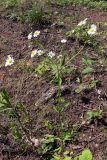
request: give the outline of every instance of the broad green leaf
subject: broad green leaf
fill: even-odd
[[[88,149],[85,150],[81,153],[83,154],[79,156],[79,160],[92,160],[93,158],[91,151]]]

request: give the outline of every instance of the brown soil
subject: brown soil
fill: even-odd
[[[53,86],[44,79],[39,77],[36,77],[33,71],[39,60],[30,61],[30,55],[31,51],[28,47],[28,43],[27,36],[32,30],[40,29],[42,34],[40,39],[42,43],[46,49],[54,50],[56,53],[60,54],[60,40],[65,37],[67,31],[74,27],[79,21],[89,16],[94,23],[101,22],[107,22],[107,13],[101,12],[94,10],[90,10],[86,8],[74,8],[70,6],[69,7],[59,8],[53,8],[53,16],[52,21],[57,22],[60,17],[65,23],[61,26],[60,24],[50,25],[36,25],[32,27],[27,24],[23,25],[18,22],[14,22],[11,20],[6,18],[1,15],[0,20],[0,59],[2,64],[4,64],[7,55],[12,54],[15,58],[15,62],[16,64],[11,67],[7,68],[3,67],[0,68],[0,86],[1,90],[5,87],[8,91],[13,102],[15,103],[20,102],[24,103],[28,111],[32,118],[33,122],[33,127],[32,131],[34,136],[38,138],[42,137],[49,132],[44,125],[44,120],[52,120],[57,124],[58,116],[54,110],[53,112],[52,106],[54,105],[55,95],[50,98],[48,102],[41,104],[38,106],[34,105],[41,97],[44,93],[48,92]],[[71,86],[68,93],[66,90],[63,94],[64,98],[70,103],[69,107],[65,111],[63,117],[65,124],[65,128],[72,128],[72,125],[82,125],[79,129],[77,134],[69,143],[66,147],[69,150],[75,153],[79,153],[85,148],[90,148],[96,160],[107,160],[107,119],[106,115],[107,111],[107,72],[102,72],[98,70],[100,72],[95,74],[96,77],[101,83],[98,89],[101,90],[101,95],[99,96],[95,89],[87,91],[85,91],[78,95],[74,94]],[[0,124],[2,131],[0,128],[0,160],[39,160],[35,152],[31,150],[24,152],[19,148],[18,143],[13,141],[13,139],[8,131],[8,120],[4,115],[0,115]],[[104,114],[104,118],[86,123],[86,112],[92,109],[99,109],[99,108],[103,110]],[[73,41],[69,41],[65,49],[70,51],[74,51],[75,47],[79,47],[79,44]],[[30,73],[25,71],[23,64],[32,69]],[[70,82],[72,84],[75,77],[74,75]],[[72,15],[72,21],[68,18]],[[73,19],[73,16],[76,16],[76,19]],[[59,13],[55,13],[56,10]],[[68,81],[66,83],[68,86]],[[85,124],[82,123],[85,121]]]

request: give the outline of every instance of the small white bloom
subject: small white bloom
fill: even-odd
[[[101,90],[98,89],[97,92],[100,96],[101,93]]]
[[[38,50],[37,53],[38,56],[40,56],[44,54],[44,51],[42,50]]]
[[[62,39],[61,42],[62,43],[66,43],[68,41],[66,39]]]
[[[37,53],[38,55],[38,50],[33,50],[31,53],[31,58],[33,58]]]
[[[9,54],[6,60],[5,66],[8,67],[6,66],[11,66],[14,62],[13,56],[12,58]]]
[[[29,45],[28,48],[31,48],[31,45]]]
[[[62,55],[61,54],[57,56],[58,59],[62,58]]]
[[[38,37],[40,35],[40,31],[38,30],[36,31],[35,31],[33,35],[34,37]]]
[[[74,31],[76,30],[72,30],[72,33],[76,32]]]
[[[90,29],[88,30],[88,34],[91,35],[95,35],[97,30],[97,26],[94,24],[92,24]]]
[[[38,77],[38,74],[33,75],[36,77]]]
[[[29,40],[32,39],[32,33],[33,32],[29,33],[28,38]]]
[[[55,53],[51,51],[51,52],[48,53],[48,55],[51,59],[52,58],[55,56]]]
[[[33,137],[34,138],[30,138],[36,148],[39,144],[39,140]]]
[[[81,124],[84,125],[86,122],[84,119]]]
[[[77,26],[81,26],[86,25],[88,18],[84,19],[84,20],[79,22]]]

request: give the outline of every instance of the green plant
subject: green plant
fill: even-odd
[[[57,0],[57,3],[62,6],[68,5],[71,4],[71,0]]]
[[[63,156],[56,155],[52,156],[55,158],[52,160],[93,160],[93,157],[91,151],[89,149],[85,149],[82,153],[81,155],[77,156],[74,158],[70,155],[69,156],[70,152],[68,151],[64,152],[63,155]]]
[[[16,0],[7,0],[3,3],[5,3],[6,8],[12,8],[17,6],[18,5],[18,1]]]
[[[71,130],[67,131],[63,131],[62,133],[62,137],[61,137],[63,144],[64,147],[66,143],[73,139],[77,132],[76,129],[73,129],[70,131]]]
[[[52,73],[55,77],[55,81],[58,85],[59,86],[59,90],[60,90],[62,83],[62,79],[64,74],[66,74],[67,70],[65,67],[65,55],[62,59],[58,60],[54,61],[56,60],[52,61],[51,61],[50,65]]]
[[[92,58],[87,55],[84,55],[83,59],[82,59],[84,70],[83,68],[82,74],[85,75],[93,73],[93,64],[95,64],[95,62]]]
[[[66,33],[69,39],[70,38],[74,38],[77,42],[78,40],[80,44],[84,44],[85,46],[89,45],[93,46],[97,46],[98,44],[97,40],[96,39],[97,33],[96,35],[97,30],[97,26],[93,24],[92,25],[90,19],[87,18],[85,19],[84,20],[79,22],[77,26],[76,26],[74,30],[69,31]]]
[[[60,133],[61,131],[61,135],[64,130],[65,132],[64,128],[64,124],[63,119],[64,109],[65,111],[68,106],[69,106],[69,102],[68,102],[62,97],[60,96],[62,95],[58,95],[58,98],[55,99],[55,106],[53,106],[54,111],[58,114],[58,122],[57,126],[56,126],[59,131]]]
[[[95,47],[98,45],[96,37],[97,37],[97,26],[93,24],[91,24],[90,20],[86,18],[86,19],[78,23],[77,27],[73,30],[72,31],[67,33],[68,37],[72,38],[73,35],[75,39],[78,42],[79,46],[83,46],[79,49],[79,52],[76,48],[74,54],[71,58],[67,53],[65,58],[65,52],[63,47],[61,47],[60,56],[60,57],[55,55],[57,54],[53,52],[52,51],[48,53],[47,52],[41,44],[37,38],[39,36],[40,32],[40,31],[32,32],[29,34],[28,39],[33,42],[31,42],[31,48],[37,48],[32,52],[31,57],[32,59],[36,54],[38,59],[39,63],[35,70],[35,71],[37,75],[45,77],[48,82],[52,83],[57,84],[59,88],[58,93],[60,94],[55,94],[55,98],[53,110],[56,111],[58,119],[57,120],[57,125],[52,122],[47,120],[45,122],[45,127],[47,127],[50,134],[45,136],[45,138],[43,139],[41,148],[39,150],[39,154],[43,156],[44,159],[51,159],[53,154],[62,154],[64,150],[65,145],[74,137],[77,132],[77,129],[73,128],[68,130],[68,129],[65,125],[64,120],[64,116],[63,116],[65,108],[70,105],[65,103],[65,99],[62,96],[61,88],[64,81],[64,77],[65,79],[67,74],[70,78],[71,68],[76,68],[77,73],[79,73],[78,81],[77,83],[79,84],[75,91],[76,93],[80,93],[82,91],[86,89],[90,89],[94,87],[96,87],[96,85],[98,81],[94,79],[94,69],[95,59],[88,55],[89,49]],[[80,156],[75,157],[75,160],[80,160],[88,158],[89,160],[92,159],[91,153],[89,150],[85,150]],[[79,67],[75,64],[75,60],[77,61],[81,56],[82,58],[82,63]],[[62,159],[60,160],[72,159],[74,159],[69,156],[62,157],[58,156]],[[40,54],[39,49],[42,49],[43,52]],[[65,40],[61,42],[65,43],[68,41],[66,40]],[[81,59],[80,62],[81,64]]]
[[[49,60],[48,59],[44,59],[43,61],[39,63],[39,64],[35,70],[36,73],[41,76],[45,75],[48,70],[49,72],[49,62],[48,64]]]
[[[53,123],[48,120],[45,121],[45,126],[50,130],[54,129],[55,127]]]
[[[61,157],[56,155],[59,154],[61,154],[64,150],[65,143],[70,140],[71,140],[72,136],[73,138],[74,132],[74,131],[71,132],[66,132],[64,136],[63,134],[63,137],[60,138],[53,135],[49,135],[49,134],[44,137],[41,142],[42,143],[40,148],[38,150],[39,155],[41,155],[45,158],[44,159],[48,160],[48,159],[50,160],[53,156],[55,159],[56,160],[56,158]],[[67,158],[69,157],[67,156],[64,157]],[[67,159],[63,159],[65,160]]]
[[[57,141],[60,141],[60,139],[53,135],[48,135],[50,134],[46,135],[45,135],[44,139],[43,137],[41,144],[42,142],[41,148],[38,149],[38,153],[47,159],[52,157],[52,154],[57,151],[58,152],[60,152],[61,148],[59,146],[58,148]]]
[[[91,80],[89,79],[87,83],[87,84],[83,82],[82,84],[81,82],[75,90],[75,93],[79,94],[86,89],[91,89],[96,88],[97,84],[98,84],[98,80],[93,80],[95,79]],[[88,77],[86,76],[84,77],[82,78],[84,79]],[[89,70],[88,73],[89,75]]]
[[[87,114],[88,119],[92,119],[99,118],[102,116],[102,110],[97,110],[93,111],[88,111]]]
[[[40,23],[41,22],[45,20],[43,19],[47,19],[45,18],[51,15],[51,13],[49,7],[49,5],[48,0],[43,0],[45,1],[40,0],[36,0],[33,4],[31,9],[26,12],[26,17],[27,21],[32,22],[30,23],[36,22]]]
[[[73,160],[70,156],[66,155],[63,156],[65,157],[62,157],[58,155],[54,155],[53,157],[55,158],[52,160]]]
[[[0,111],[1,113],[5,113],[8,117],[10,122],[9,125],[13,135],[15,139],[18,139],[16,140],[22,139],[22,136],[25,135],[26,135],[26,136],[29,140],[29,133],[26,127],[26,125],[29,121],[29,115],[24,106],[22,105],[24,104],[19,103],[15,105],[12,104],[10,100],[10,98],[6,90],[2,90],[4,91],[0,93]]]
[[[85,149],[79,157],[79,160],[92,160],[93,158],[91,151],[88,149],[86,149],[86,151]]]
[[[63,152],[65,146],[73,137],[74,139],[74,137],[76,133],[76,129],[73,128],[68,131],[69,130],[65,129],[63,116],[63,112],[65,108],[69,106],[69,103],[65,101],[66,100],[62,97],[58,97],[56,100],[57,106],[55,105],[54,109],[58,115],[58,120],[57,124],[51,122],[47,120],[46,122],[45,120],[45,125],[49,130],[50,131],[52,132],[54,129],[54,132],[59,133],[55,136],[54,134],[50,135],[46,135],[42,142],[42,146],[39,150],[39,154],[42,154],[44,158],[45,157],[49,157],[49,160],[53,155],[54,154],[58,154],[62,152]]]
[[[42,10],[37,10],[34,6],[32,9],[27,12],[27,16],[26,17],[28,18],[26,18],[28,22],[32,22],[30,23],[35,22],[41,22],[43,19],[44,14]]]
[[[41,62],[39,64],[35,70],[35,72],[39,75],[44,76],[44,74],[46,78],[46,75],[50,81],[53,82],[59,86],[59,91],[60,93],[60,89],[63,82],[63,77],[64,79],[65,75],[71,74],[69,73],[72,72],[72,69],[66,66],[65,64],[66,64],[65,60],[65,56],[64,56],[59,59],[55,59],[54,57],[52,58],[48,57],[46,58]],[[48,71],[49,74],[46,74],[47,72]]]
[[[94,77],[94,66],[96,63],[96,62],[90,55],[86,54],[84,54],[82,60],[82,67],[81,76],[80,74],[81,80],[79,77],[79,81],[75,81],[78,83],[78,86],[75,90],[76,93],[80,93],[84,90],[87,89],[91,89],[96,88],[96,86],[98,82],[98,80],[95,80]]]
[[[43,21],[47,22],[51,14],[51,12],[49,2],[49,0],[43,0],[45,1],[39,0],[30,0],[32,1],[26,0],[5,0],[2,2],[0,2],[1,6],[4,6],[4,8],[12,9],[12,11],[11,15],[8,16],[12,19],[13,19],[21,21],[23,23],[27,22],[34,23],[36,22],[39,23]]]
[[[96,88],[97,85],[99,81],[97,80],[92,80],[89,84],[89,86],[88,84],[89,89]]]
[[[79,94],[80,93],[86,88],[86,85],[81,84],[75,89],[75,93]]]
[[[106,12],[107,8],[107,4],[105,0],[97,0],[99,1],[95,0],[64,0],[66,1],[62,0],[57,0],[57,3],[61,5],[71,5],[69,4],[73,5],[86,6],[90,8],[97,8],[103,10],[105,10]]]

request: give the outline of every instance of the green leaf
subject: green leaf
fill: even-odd
[[[60,87],[62,83],[62,79],[59,75],[58,78],[58,83]]]
[[[35,70],[36,73],[42,76],[42,75],[46,73],[47,70],[48,72],[49,68],[49,67],[46,59],[42,61]]]
[[[4,112],[12,110],[12,106],[10,101],[9,96],[6,90],[3,90],[0,94],[0,112]]]
[[[91,151],[88,149],[85,150],[81,153],[83,154],[79,156],[79,160],[92,160],[93,158]]]
[[[65,160],[72,160],[71,157],[66,156],[64,159]]]
[[[91,74],[93,72],[93,68],[89,67],[85,68],[82,72],[82,74]]]
[[[54,155],[54,160],[61,160],[61,157],[57,155]]]
[[[75,131],[73,129],[72,131],[68,131],[64,132],[63,137],[63,142],[69,141],[74,137],[75,133]]]
[[[65,64],[65,56],[64,56],[61,63],[61,66],[64,66]]]
[[[82,92],[84,90],[85,86],[84,87],[81,83],[81,85],[78,85],[80,86],[76,89],[75,90],[76,93],[78,94]]]
[[[95,62],[95,61],[91,59],[91,58],[86,55],[85,56],[82,60],[85,65],[89,66],[90,64],[90,66],[94,64]]]
[[[91,89],[92,88],[96,87],[96,86],[98,82],[98,80],[92,80],[91,84],[89,85]]]
[[[102,114],[102,110],[99,110],[95,111],[88,111],[87,113],[88,119],[96,118],[101,116]]]
[[[10,125],[10,127],[12,131],[12,133],[15,139],[17,139],[17,140],[22,138],[22,135],[20,131],[16,125],[16,124],[12,122]]]

